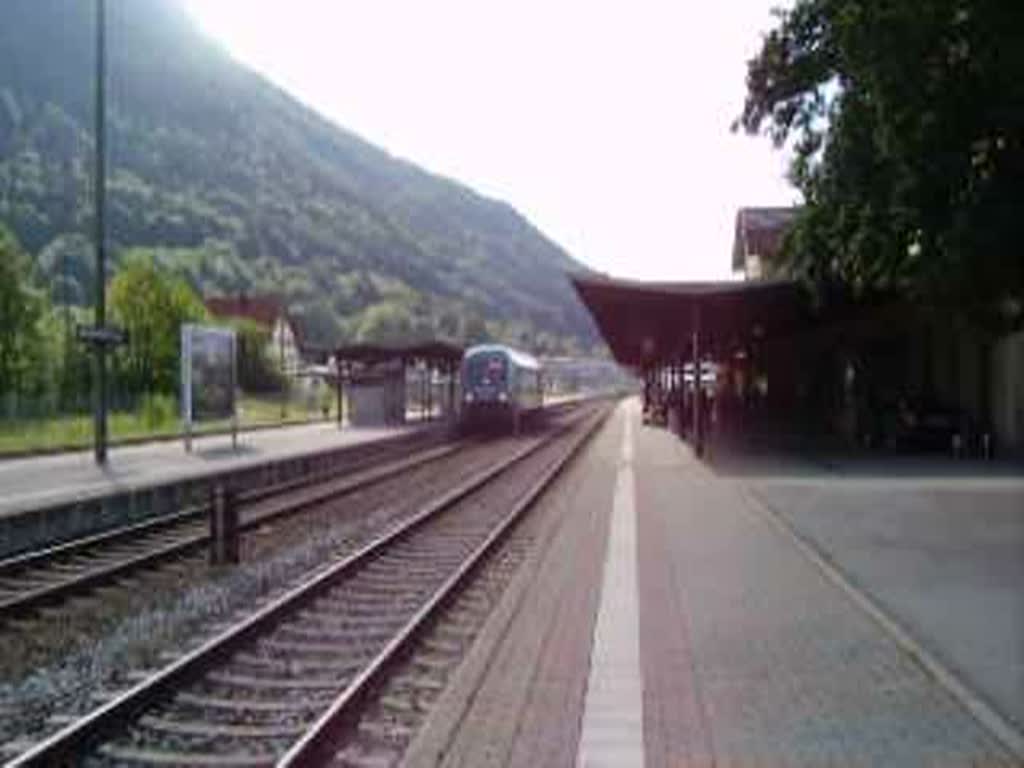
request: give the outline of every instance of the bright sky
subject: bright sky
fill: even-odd
[[[333,0],[185,0],[205,30],[239,58],[335,122],[388,151],[512,205],[580,261],[612,275],[650,279],[707,279],[728,277],[735,210],[742,205],[786,205],[800,198],[784,180],[785,158],[766,140],[728,131],[744,100],[745,62],[756,52],[777,0],[724,0],[712,4],[677,0],[377,0],[362,2]]]

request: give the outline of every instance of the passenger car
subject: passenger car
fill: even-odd
[[[464,429],[489,428],[509,429],[518,434],[523,419],[541,409],[543,402],[542,389],[543,383],[541,366],[535,358],[511,347],[495,344],[473,346],[465,351],[460,374],[462,393],[461,422]]]

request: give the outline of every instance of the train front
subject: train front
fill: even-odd
[[[502,349],[485,347],[467,350],[462,367],[462,423],[466,429],[483,429],[490,428],[507,429],[513,420],[515,405],[512,401],[510,386],[510,364],[508,356]]]

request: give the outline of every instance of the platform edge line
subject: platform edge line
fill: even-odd
[[[625,420],[613,494],[613,501],[605,545],[605,556],[601,571],[601,584],[591,640],[588,676],[583,698],[575,764],[576,768],[586,768],[592,765],[614,765],[605,754],[594,757],[593,746],[603,741],[600,726],[594,724],[607,713],[601,711],[601,700],[608,696],[594,693],[594,685],[598,678],[595,673],[610,655],[615,658],[614,646],[607,645],[608,634],[607,626],[617,626],[618,622],[612,620],[626,618],[635,634],[632,643],[637,657],[626,662],[634,666],[637,685],[636,715],[639,722],[638,737],[617,745],[630,759],[620,765],[646,765],[646,751],[644,723],[643,676],[640,652],[638,541],[636,482],[634,468],[633,400],[619,406]],[[631,584],[631,600],[621,602],[614,598],[623,596],[617,589],[624,579]],[[624,606],[627,616],[620,615]]]
[[[741,487],[740,492],[749,511],[765,519],[794,544],[800,553],[888,634],[901,650],[915,661],[962,707],[1017,760],[1024,761],[1024,733],[1010,720],[985,701],[919,641],[848,576],[826,558],[827,554],[820,546],[803,535],[776,510],[756,496],[748,487]]]

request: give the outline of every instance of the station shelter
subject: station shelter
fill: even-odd
[[[781,249],[786,234],[801,209],[794,207],[742,207],[736,213],[731,265],[738,281],[661,283],[614,279],[600,275],[569,275],[575,290],[589,310],[617,362],[643,375],[645,414],[692,438],[700,453],[713,426],[716,435],[740,437],[744,442],[819,441],[873,448],[948,450],[965,455],[1024,454],[1024,315],[1017,306],[1015,315],[995,324],[972,319],[958,307],[929,306],[882,292],[854,300],[839,289],[813,298],[795,281]]]
[[[698,456],[703,454],[711,428],[738,427],[755,417],[786,412],[797,390],[795,361],[789,359],[795,347],[784,342],[802,327],[807,310],[798,286],[791,281],[652,283],[588,275],[571,277],[578,294],[591,313],[618,364],[637,371],[642,377],[645,418],[663,421],[681,436],[691,439]]]
[[[407,345],[352,344],[339,347],[334,351],[339,425],[346,419],[353,426],[390,426],[404,424],[410,418],[427,421],[436,418],[454,418],[457,406],[458,372],[463,353],[463,348],[440,340]]]

